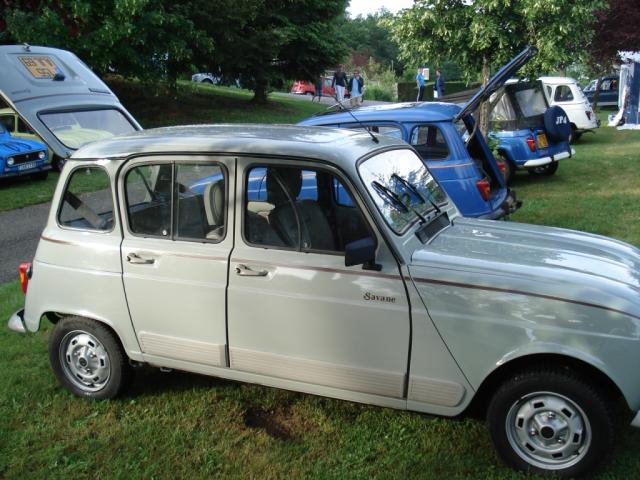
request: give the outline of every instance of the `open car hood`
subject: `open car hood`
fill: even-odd
[[[472,113],[478,108],[480,104],[486,100],[510,78],[538,52],[537,48],[529,46],[504,66],[491,78],[487,84],[483,87],[466,103],[461,111],[454,117],[454,122],[459,120]]]
[[[101,123],[100,118],[112,115],[119,120],[119,129],[133,131],[143,129],[136,120],[122,105],[114,93],[73,53],[59,49],[24,45],[9,45],[0,47],[0,97],[44,140],[57,156],[67,159],[81,144],[114,135],[109,132],[109,127]],[[86,125],[71,125],[68,119],[73,117],[74,113],[67,115],[62,119],[55,119],[56,122],[44,120],[62,112],[83,112],[81,116],[85,117],[90,116],[90,111],[100,111],[104,115],[97,115],[89,129]],[[69,133],[73,128],[81,134],[74,136]]]

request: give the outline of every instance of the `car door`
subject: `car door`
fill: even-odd
[[[340,389],[398,398],[404,397],[410,337],[409,307],[404,284],[396,260],[363,211],[362,205],[339,173],[325,166],[307,165],[284,160],[244,159],[238,162],[236,213],[235,245],[230,262],[228,298],[228,319],[230,367],[237,370]],[[344,246],[364,238],[373,238],[377,244],[376,266],[345,266]]]
[[[198,157],[161,156],[135,159],[128,163],[120,176],[119,187],[125,229],[121,250],[124,285],[131,317],[142,351],[152,364],[154,356],[212,366],[227,366],[225,314],[228,258],[233,244],[233,235],[228,226],[228,196],[233,194],[233,159],[221,157]]]

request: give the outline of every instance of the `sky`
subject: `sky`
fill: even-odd
[[[365,16],[370,13],[374,13],[383,7],[392,12],[395,13],[401,9],[405,8],[409,8],[413,5],[413,0],[397,0],[393,1],[387,0],[351,0],[347,11],[351,17],[355,17],[359,15]]]

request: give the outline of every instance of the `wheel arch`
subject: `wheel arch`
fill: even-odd
[[[475,411],[485,413],[493,392],[505,381],[519,372],[536,369],[564,369],[573,373],[595,385],[613,401],[624,400],[625,407],[630,408],[620,387],[612,380],[610,376],[594,365],[584,360],[565,354],[541,353],[533,353],[512,359],[494,369],[481,383],[470,406]]]

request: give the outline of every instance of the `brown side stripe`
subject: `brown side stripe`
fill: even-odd
[[[597,304],[570,299],[549,295],[516,290],[476,285],[424,278],[414,278],[413,280],[418,283],[427,283],[436,285],[449,286],[461,288],[481,290],[520,295],[540,298],[596,308],[622,314],[640,320],[640,317],[621,310]]]

